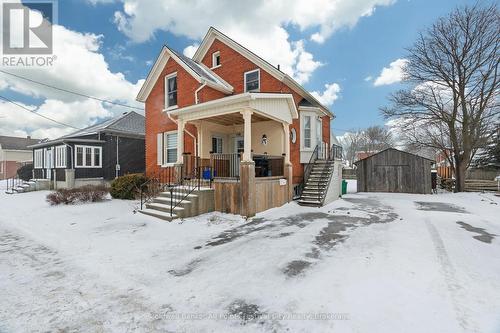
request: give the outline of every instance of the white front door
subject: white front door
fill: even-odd
[[[46,150],[45,159],[46,177],[47,179],[51,179],[51,172],[53,161],[52,148],[47,148]]]

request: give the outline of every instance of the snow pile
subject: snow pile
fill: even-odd
[[[264,331],[416,332],[429,331],[452,332],[493,332],[499,328],[500,298],[500,235],[499,217],[500,198],[479,194],[405,195],[401,194],[351,194],[322,208],[301,207],[293,203],[262,213],[247,221],[238,216],[214,213],[169,223],[132,212],[138,203],[117,200],[85,205],[51,207],[44,201],[45,191],[10,196],[0,194],[0,289],[8,291],[0,301],[0,331],[21,332],[29,330],[126,331],[192,331],[223,332],[236,330],[245,332]]]

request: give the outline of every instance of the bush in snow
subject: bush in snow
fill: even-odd
[[[27,181],[32,178],[33,170],[33,164],[27,164],[23,166],[22,166],[17,170],[17,174],[19,178],[25,181]]]
[[[103,201],[106,197],[109,191],[105,186],[101,185],[97,186],[93,185],[88,185],[77,188],[71,189],[59,189],[54,192],[47,195],[46,200],[52,205],[66,204],[71,204],[89,202],[96,202]]]
[[[131,200],[136,198],[140,192],[140,188],[148,179],[142,174],[129,174],[117,178],[112,182],[111,187],[110,193],[113,198],[122,199],[127,199]]]

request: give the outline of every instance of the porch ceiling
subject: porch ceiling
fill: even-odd
[[[244,120],[241,114],[239,113],[233,113],[231,114],[221,115],[203,119],[202,120],[214,123],[225,126],[237,125],[241,125],[244,124]],[[271,120],[272,119],[268,118],[256,113],[255,112],[252,116],[252,123],[267,121]]]

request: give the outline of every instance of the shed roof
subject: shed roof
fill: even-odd
[[[412,153],[404,151],[395,148],[389,147],[391,148],[387,148],[378,152],[365,157],[355,162],[354,163],[354,164],[358,164],[360,162],[373,157],[380,154],[385,152],[389,150],[393,150],[398,152],[407,154],[411,155],[428,160],[431,162],[435,162],[435,161],[426,157]]]

